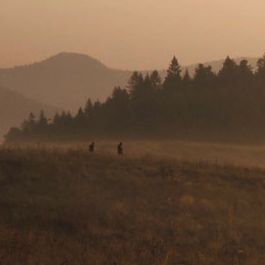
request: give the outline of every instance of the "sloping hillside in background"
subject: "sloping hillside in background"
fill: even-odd
[[[43,104],[31,99],[29,99],[16,92],[6,88],[0,86],[0,139],[2,138],[3,134],[5,134],[10,127],[19,125],[29,114],[31,111],[37,115],[43,109],[47,115],[47,116],[52,115],[59,109]]]
[[[42,62],[26,66],[21,66],[10,69],[4,69],[0,70],[0,83],[17,91],[30,98],[68,110],[76,111],[77,108],[84,104],[87,98],[98,99],[104,99],[110,94],[114,86],[124,85],[130,75],[130,72],[109,69],[98,61],[85,55],[68,53],[61,53]]]
[[[125,86],[132,72],[112,69],[107,67],[100,62],[86,55],[71,53],[61,53],[44,61],[30,65],[17,67],[9,69],[0,69],[0,83],[15,90],[29,98],[68,110],[76,111],[79,107],[85,103],[88,98],[94,100],[98,99],[103,100],[110,95],[115,86]],[[211,65],[214,71],[218,71],[222,66],[223,60],[207,62],[204,65]],[[253,67],[255,67],[257,58],[247,58]],[[193,74],[197,64],[185,67]],[[164,77],[166,70],[161,70],[161,76]],[[236,59],[238,63],[242,58]]]

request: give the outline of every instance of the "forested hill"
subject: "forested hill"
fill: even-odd
[[[128,82],[126,88],[116,87],[110,97],[103,102],[88,100],[86,105],[74,116],[65,112],[55,115],[53,122],[49,123],[43,114],[38,120],[32,115],[26,120],[21,128],[12,128],[6,138],[7,142],[18,141],[72,139],[78,140],[96,137],[180,137],[212,139],[240,139],[265,139],[265,56],[258,60],[257,65],[254,71],[246,60],[237,63],[227,56],[222,68],[216,74],[210,66],[198,65],[193,76],[187,71],[182,74],[182,68],[174,56],[168,69],[165,79],[162,80],[157,71],[144,75],[138,72],[133,73]]]
[[[29,98],[66,110],[76,111],[81,105],[85,104],[86,99],[89,97],[93,100],[105,100],[111,93],[114,86],[124,86],[132,73],[131,71],[116,70],[106,66],[99,61],[89,56],[81,54],[64,52],[51,57],[43,61],[29,65],[21,66],[9,69],[0,69],[0,82],[3,86],[11,88]],[[219,71],[222,66],[223,60],[208,62],[204,65],[211,65],[214,72]],[[197,65],[185,66],[189,70],[192,75]],[[254,67],[256,63],[257,59],[253,58],[249,58],[250,64]],[[163,79],[167,71],[161,70],[160,73]],[[239,63],[240,59],[235,60]]]

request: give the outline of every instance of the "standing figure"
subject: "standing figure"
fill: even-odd
[[[120,142],[117,147],[117,151],[118,155],[122,155],[123,153],[123,144],[124,143]]]
[[[89,146],[89,152],[92,153],[95,151],[95,144],[93,141]]]

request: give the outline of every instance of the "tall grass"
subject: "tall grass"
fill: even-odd
[[[78,264],[166,265],[172,264],[193,265],[236,265],[240,264],[253,265],[265,264],[265,171],[256,168],[228,165],[223,163],[199,162],[204,159],[191,161],[169,158],[163,159],[142,153],[139,157],[135,155],[116,156],[112,149],[100,146],[101,154],[89,154],[85,148],[5,148],[0,151],[0,264],[40,264],[47,265]]]

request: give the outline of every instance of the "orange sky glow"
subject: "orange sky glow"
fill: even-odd
[[[60,52],[64,51],[85,53],[100,60],[110,67],[125,69],[158,69],[165,68],[173,55],[177,56],[182,64],[189,64],[224,58],[227,54],[233,57],[246,56],[261,56],[265,51],[265,0],[259,0],[171,0],[44,0],[0,0],[0,30],[1,34],[0,67],[4,67],[35,62]]]

